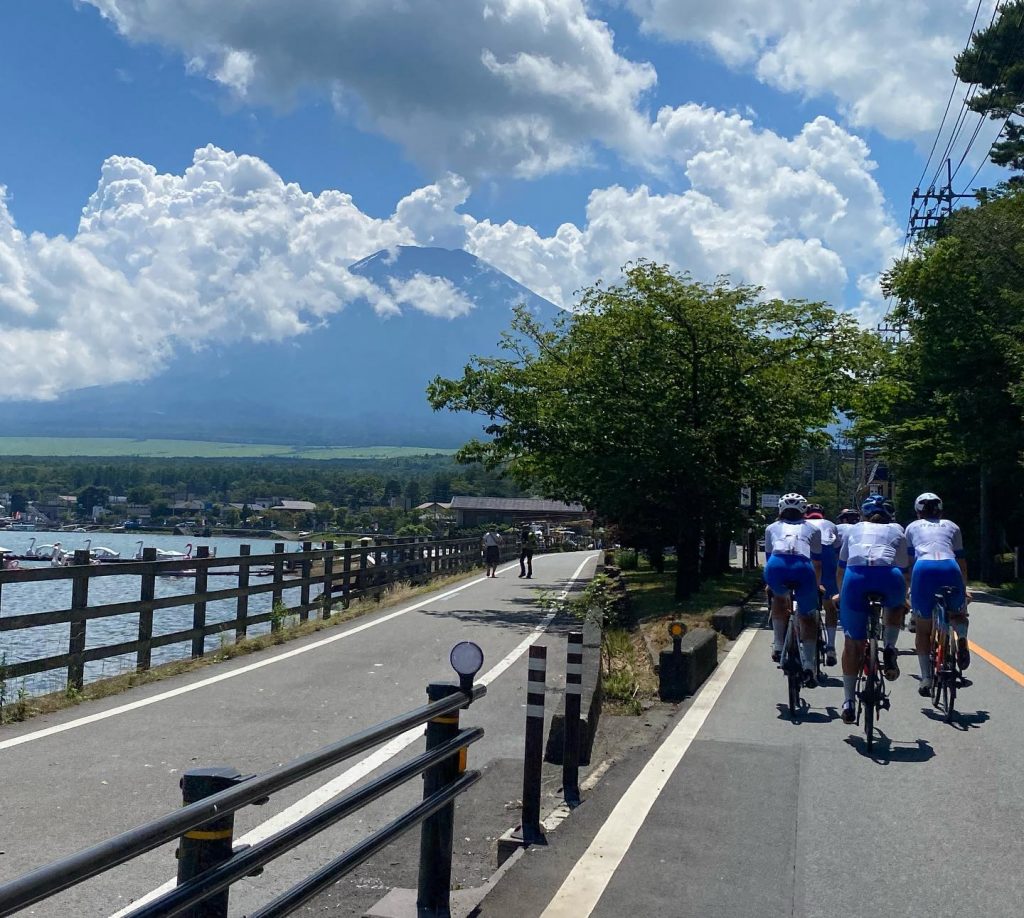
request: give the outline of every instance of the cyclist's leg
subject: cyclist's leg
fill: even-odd
[[[822,585],[825,589],[823,604],[825,616],[826,644],[826,665],[832,666],[836,665],[835,642],[837,629],[838,611],[832,598],[838,591],[836,572],[836,554],[831,545],[827,549],[823,547],[822,558]]]
[[[941,584],[936,582],[936,561],[920,560],[915,563],[912,573],[911,588],[911,603],[918,620],[915,645],[921,674],[921,685],[918,692],[925,695],[929,691],[933,677],[931,655],[931,647],[935,601],[935,595]]]
[[[840,615],[844,633],[844,644],[842,656],[842,667],[844,688],[843,721],[851,724],[854,720],[855,700],[857,676],[862,664],[864,642],[867,636],[867,614],[865,580],[862,568],[848,567],[844,576],[840,598]]]
[[[807,560],[795,569],[794,580],[798,585],[796,592],[798,618],[800,629],[800,651],[805,683],[809,686],[816,685],[815,668],[817,652],[817,627],[818,593],[817,582],[812,564]]]
[[[771,611],[773,630],[772,660],[779,662],[790,614],[790,598],[787,584],[789,577],[789,566],[787,557],[773,554],[766,563],[764,571],[764,579],[772,592]]]
[[[873,575],[878,581],[878,590],[885,598],[883,666],[885,678],[892,681],[899,677],[898,654],[896,646],[903,620],[906,585],[902,572],[895,568],[878,567],[871,570],[879,572]]]

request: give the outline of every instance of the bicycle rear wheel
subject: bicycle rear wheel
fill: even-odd
[[[951,723],[954,716],[958,677],[957,666],[957,643],[958,639],[955,633],[951,631],[947,650],[949,655],[946,664],[946,682],[945,717],[946,723]]]
[[[873,747],[874,735],[874,726],[877,703],[876,667],[875,660],[869,660],[864,680],[864,686],[861,700],[864,717],[864,728],[867,750],[871,751]]]

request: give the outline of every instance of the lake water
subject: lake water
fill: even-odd
[[[64,550],[84,549],[86,539],[92,538],[92,548],[107,547],[121,553],[121,559],[134,559],[141,534],[145,546],[184,552],[187,544],[207,546],[220,557],[237,556],[242,542],[252,545],[252,555],[272,554],[274,541],[256,539],[206,538],[127,533],[73,533],[0,531],[0,546],[20,555],[26,552],[34,536],[37,546],[61,541]],[[71,606],[71,580],[3,585],[0,595],[0,616],[62,610]],[[0,632],[0,659],[6,656],[7,664],[64,653],[68,651],[69,625],[65,623],[11,632]],[[87,648],[134,640],[138,637],[138,613],[87,621]],[[138,600],[141,592],[139,576],[108,576],[89,580],[89,606]],[[6,690],[10,697],[22,686],[32,694],[64,689],[67,672],[62,669],[9,681]],[[192,628],[193,608],[189,605],[154,611],[154,636]],[[134,653],[85,664],[85,679],[91,681],[135,669]],[[194,593],[195,580],[191,577],[157,577],[156,598]],[[153,665],[190,656],[189,641],[152,649]],[[236,599],[208,603],[207,622],[212,623],[236,618]],[[270,611],[272,600],[270,592],[249,597],[249,615]],[[237,587],[237,576],[211,576],[208,585],[211,590]],[[223,639],[233,639],[233,631],[206,638],[207,653],[218,649]],[[299,604],[299,588],[283,590],[284,603],[290,607]],[[247,633],[257,635],[269,631],[269,622],[250,626]],[[23,568],[48,567],[49,562],[20,562]],[[296,543],[285,543],[288,553],[300,549]],[[250,576],[250,584],[265,582],[267,578]]]

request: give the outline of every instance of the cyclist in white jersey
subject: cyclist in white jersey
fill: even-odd
[[[958,645],[958,665],[965,670],[971,662],[967,639],[968,625],[966,605],[971,595],[966,591],[967,571],[961,531],[953,521],[942,518],[942,502],[938,495],[926,491],[915,500],[918,519],[908,525],[906,533],[912,566],[911,587],[911,604],[917,620],[916,647],[921,674],[919,693],[925,697],[930,693],[933,674],[931,670],[930,647],[935,596],[945,585],[956,589],[950,600],[950,624],[961,639]]]
[[[779,519],[765,528],[766,562],[764,572],[765,581],[772,591],[772,618],[774,633],[772,660],[779,663],[790,614],[790,591],[795,591],[800,625],[800,651],[804,685],[809,688],[816,686],[815,663],[817,651],[817,626],[813,616],[817,613],[821,565],[821,532],[803,518],[807,503],[802,495],[791,493],[779,499]]]
[[[824,518],[824,508],[819,504],[808,504],[805,515],[806,521],[820,530],[822,543],[821,558],[821,583],[825,591],[823,601],[825,616],[826,644],[825,651],[825,666],[835,666],[837,662],[835,645],[838,617],[838,610],[831,597],[838,592],[836,576],[838,553],[841,546],[837,525]]]
[[[861,508],[864,521],[853,525],[844,535],[840,554],[838,575],[839,593],[833,600],[840,602],[840,614],[845,634],[842,664],[845,696],[841,714],[844,723],[853,723],[855,719],[855,691],[857,675],[861,667],[868,622],[868,593],[880,593],[884,598],[885,616],[883,660],[883,674],[890,682],[899,676],[896,646],[902,620],[909,564],[906,536],[902,527],[894,521],[894,509],[892,503],[879,496],[872,496],[865,500]]]
[[[841,547],[845,535],[854,525],[860,521],[860,511],[847,508],[841,511],[837,518],[837,523],[836,527],[839,541],[836,547],[837,555]]]

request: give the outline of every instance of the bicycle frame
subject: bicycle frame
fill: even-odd
[[[935,596],[931,650],[931,657],[933,673],[932,692],[932,706],[945,708],[945,721],[950,724],[954,714],[957,689],[961,675],[958,663],[959,637],[950,624],[948,600],[954,591],[951,587],[944,587]]]
[[[868,594],[868,635],[865,641],[863,658],[858,678],[856,697],[858,702],[857,719],[858,724],[863,713],[866,742],[869,752],[873,747],[875,718],[881,711],[890,708],[888,694],[881,674],[879,640],[883,607],[883,597],[878,594]]]

